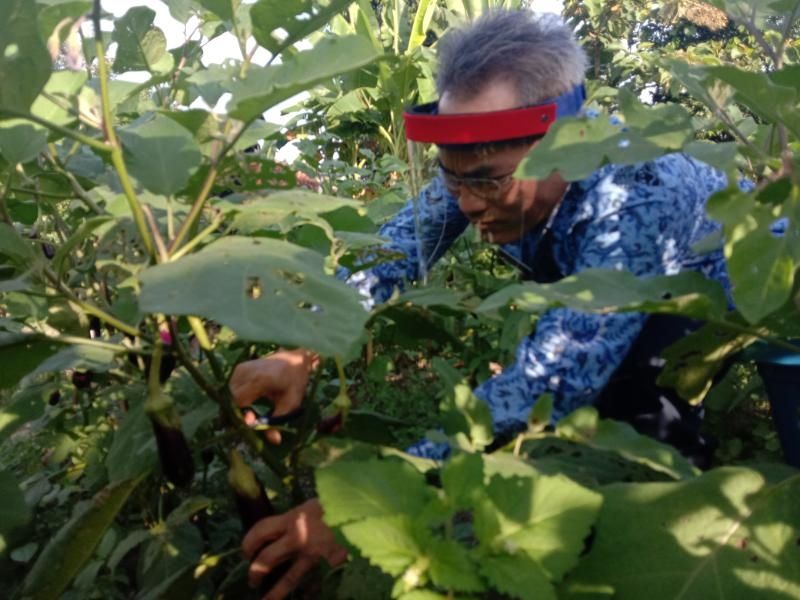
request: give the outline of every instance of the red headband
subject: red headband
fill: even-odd
[[[438,103],[434,102],[412,108],[404,113],[407,138],[411,141],[440,144],[471,144],[501,141],[540,135],[544,135],[557,118],[574,116],[579,114],[586,97],[584,86],[578,83],[570,90],[545,102],[532,106],[508,110],[479,113],[444,115],[438,114]]]
[[[494,112],[441,115],[436,113],[437,102],[416,107],[404,113],[406,135],[409,140],[418,142],[442,144],[466,144],[490,142],[545,134],[552,123],[556,120],[557,108],[556,103],[543,104],[530,107]]]

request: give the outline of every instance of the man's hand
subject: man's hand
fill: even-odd
[[[262,358],[241,363],[236,367],[229,383],[230,390],[238,407],[248,407],[260,398],[266,398],[274,404],[274,416],[284,415],[299,408],[302,404],[307,384],[311,373],[318,365],[319,361],[318,357],[309,351],[299,350],[282,350]],[[280,431],[270,428],[266,433],[267,440],[278,445],[281,440]]]
[[[242,543],[242,548],[245,556],[251,563],[248,574],[249,583],[253,587],[257,587],[264,576],[286,560],[292,563],[285,575],[278,581],[263,600],[282,600],[298,585],[303,575],[315,566],[322,558],[332,566],[343,564],[347,557],[347,550],[337,544],[333,532],[322,520],[323,511],[318,499],[311,499],[279,516],[265,518],[255,524],[246,535]]]

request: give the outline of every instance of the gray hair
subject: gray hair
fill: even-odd
[[[484,14],[472,24],[464,28],[453,30],[442,38],[438,45],[439,67],[437,87],[440,98],[444,91],[461,98],[479,92],[486,84],[499,79],[506,79],[516,86],[521,106],[531,105],[566,92],[583,81],[587,63],[586,55],[577,42],[572,32],[558,16],[549,14],[538,15],[528,10],[494,10]]]

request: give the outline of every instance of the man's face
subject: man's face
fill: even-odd
[[[439,158],[444,172],[457,178],[502,178],[495,193],[480,193],[481,186],[455,185],[453,191],[458,198],[460,209],[479,230],[483,238],[493,243],[502,244],[518,240],[525,233],[547,217],[554,205],[549,200],[550,193],[541,193],[554,187],[549,179],[544,181],[511,179],[505,176],[512,174],[533,145],[526,145],[487,152],[459,151],[440,149]],[[439,114],[476,113],[510,109],[519,107],[515,89],[509,82],[501,80],[493,83],[471,98],[466,99],[454,97],[445,92],[439,102]]]

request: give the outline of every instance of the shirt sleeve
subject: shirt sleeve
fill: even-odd
[[[589,192],[586,204],[590,211],[571,226],[563,250],[569,257],[569,272],[576,273],[589,268],[607,268],[629,271],[638,276],[676,273],[680,270],[681,256],[690,242],[697,200],[679,164],[660,165],[658,160],[631,167],[620,168],[601,179]],[[539,319],[535,332],[522,341],[516,352],[516,361],[497,376],[488,380],[476,389],[475,394],[488,403],[492,412],[496,434],[510,433],[523,429],[535,400],[543,393],[552,393],[554,398],[553,419],[558,419],[579,407],[591,403],[624,359],[646,320],[646,315],[631,313],[598,315],[561,308],[547,311]]]
[[[432,265],[442,256],[468,225],[468,220],[460,210],[456,199],[447,192],[438,176],[421,191],[418,198],[410,201],[391,219],[380,228],[379,234],[389,240],[383,248],[400,253],[402,257],[353,274],[347,280],[348,284],[357,289],[370,308],[375,302],[384,302],[390,297],[396,288],[402,291],[407,282],[422,279]]]

